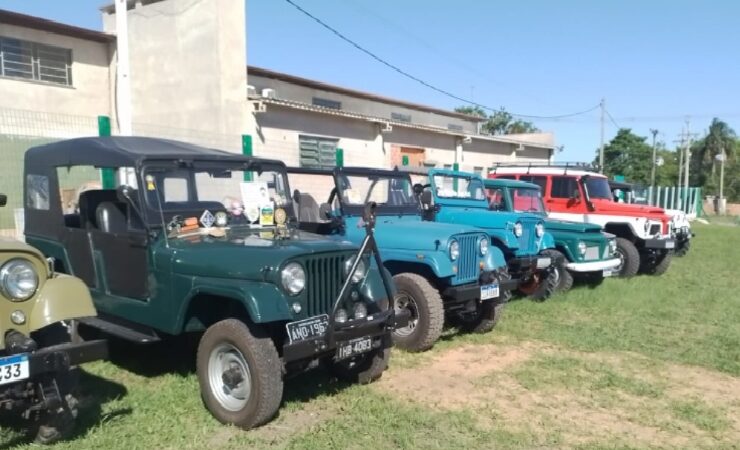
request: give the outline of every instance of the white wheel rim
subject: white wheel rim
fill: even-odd
[[[413,298],[409,295],[405,293],[399,293],[394,300],[394,308],[397,313],[405,310],[410,313],[409,321],[407,326],[402,328],[396,328],[393,333],[401,337],[406,337],[413,334],[418,323],[418,308]]]
[[[208,364],[208,380],[212,394],[222,407],[230,411],[240,411],[246,406],[251,394],[251,376],[247,362],[240,351],[232,345],[227,343],[222,343],[214,348],[210,354]]]

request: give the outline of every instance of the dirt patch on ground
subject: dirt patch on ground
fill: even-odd
[[[431,407],[452,410],[467,409],[476,412],[476,416],[484,426],[534,433],[545,433],[555,429],[563,447],[608,441],[620,445],[636,445],[654,447],[708,448],[740,442],[740,378],[697,367],[658,363],[641,355],[629,353],[590,353],[567,351],[542,343],[526,342],[518,345],[470,345],[441,353],[419,367],[389,371],[376,386],[379,392],[391,392],[405,399]],[[572,370],[574,376],[585,377],[590,382],[590,373],[566,368],[563,376],[555,377],[552,384],[540,383],[528,388],[521,384],[520,371],[529,367],[531,377],[533,368],[543,358],[571,358],[582,362],[583,366],[595,370],[593,377],[604,381],[595,388],[567,382]],[[702,418],[681,417],[675,410],[677,403],[694,402],[713,413],[722,425],[713,428],[702,423]],[[647,393],[642,393],[628,383],[655,387]],[[614,382],[608,377],[618,377]],[[551,370],[559,370],[556,364]]]

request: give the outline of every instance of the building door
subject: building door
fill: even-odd
[[[391,165],[394,167],[404,165],[404,160],[406,160],[409,167],[423,167],[425,159],[425,149],[421,148],[412,147],[396,146],[392,146],[391,159]]]

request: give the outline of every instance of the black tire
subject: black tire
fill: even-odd
[[[677,247],[674,253],[674,256],[681,257],[685,256],[688,252],[690,249],[691,244],[691,240],[687,238],[687,240],[682,241]]]
[[[673,255],[673,252],[667,250],[663,255],[659,256],[655,262],[645,267],[643,273],[650,275],[658,276],[664,274],[668,269],[671,263]]]
[[[41,415],[34,429],[35,438],[33,442],[43,445],[50,445],[68,438],[74,430],[75,421],[78,413],[77,408],[78,400],[71,394],[64,394],[62,391],[62,404],[58,410],[54,411],[44,411]]]
[[[627,278],[635,276],[638,272],[640,268],[640,255],[637,249],[633,243],[627,239],[618,237],[616,240],[617,246],[616,253],[622,261],[621,265],[616,270],[618,277]]]
[[[549,249],[542,252],[543,255],[550,257],[555,268],[555,292],[566,292],[572,288],[574,281],[572,274],[566,269],[567,259],[563,253],[554,249]]]
[[[198,346],[196,362],[196,369],[203,402],[212,415],[221,423],[234,425],[244,429],[249,429],[263,424],[270,420],[277,412],[281,403],[283,391],[282,367],[278,353],[272,341],[261,328],[248,326],[238,319],[227,319],[210,326],[203,335]],[[211,362],[222,361],[226,358],[230,361],[232,382],[239,386],[239,376],[243,381],[245,373],[241,370],[246,367],[250,383],[250,392],[243,405],[239,404],[242,399],[236,398],[228,408],[224,405],[230,395],[225,391],[234,392],[236,388],[227,386],[227,371],[223,372],[221,378],[223,386],[212,385],[211,381],[223,367],[211,366]],[[223,392],[221,400],[216,397],[214,391]]]
[[[488,300],[478,304],[476,312],[469,314],[461,314],[456,317],[456,322],[461,331],[469,333],[486,333],[492,330],[499,321],[505,307],[505,303],[498,300],[492,301]]]
[[[329,366],[330,372],[338,379],[349,383],[368,384],[375,381],[381,377],[383,373],[388,367],[390,356],[390,350],[389,339],[384,339],[381,347],[357,358],[352,360],[336,362],[331,362]]]
[[[401,273],[393,277],[397,290],[397,295],[394,301],[396,309],[408,309],[412,314],[408,327],[394,330],[393,337],[393,343],[398,347],[411,352],[418,352],[430,349],[441,335],[444,323],[444,308],[442,299],[437,289],[424,277],[413,273]],[[412,320],[416,321],[412,326]]]
[[[545,273],[545,278],[540,280],[534,291],[530,294],[530,298],[535,301],[540,302],[544,301],[551,297],[555,292],[557,277],[555,269],[550,269],[552,270],[540,271],[537,276],[541,276]]]

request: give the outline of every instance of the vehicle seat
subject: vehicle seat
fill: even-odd
[[[433,203],[433,198],[432,193],[429,189],[425,189],[420,195],[420,200],[422,212],[422,220],[433,221],[436,213]]]
[[[85,191],[80,194],[78,203],[79,207],[80,222],[79,224],[80,228],[98,228],[97,215],[97,208],[100,203],[105,202],[118,202],[117,191],[112,189],[106,190],[97,189],[95,190],[89,190]]]
[[[328,220],[331,219],[332,215],[332,209],[329,203],[322,203],[319,207],[319,209],[320,219],[324,220]]]
[[[316,223],[321,221],[318,203],[316,201],[310,194],[300,193],[299,200],[299,222],[311,222]]]
[[[100,203],[96,209],[96,220],[99,230],[106,233],[126,233],[128,230],[127,224],[126,205],[120,202],[110,202],[106,201]]]

